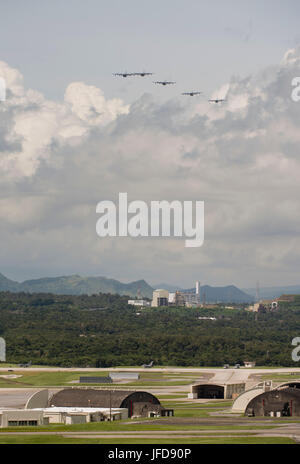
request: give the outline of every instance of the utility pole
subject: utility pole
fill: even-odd
[[[109,394],[110,398],[110,422],[111,420],[111,390],[109,390],[110,396]]]

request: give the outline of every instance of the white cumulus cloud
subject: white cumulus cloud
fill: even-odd
[[[0,249],[1,272],[5,273],[5,268],[16,269],[24,276],[70,273],[101,274],[127,280],[145,277],[150,281],[181,282],[186,285],[198,278],[207,283],[253,286],[258,278],[266,285],[282,282],[295,284],[299,265],[300,250],[299,187],[300,165],[299,144],[300,106],[291,99],[293,77],[299,75],[300,47],[287,52],[281,63],[246,77],[235,76],[213,93],[212,97],[227,99],[226,103],[215,105],[201,99],[174,99],[160,104],[151,94],[144,94],[130,106],[118,99],[107,99],[101,89],[81,82],[73,82],[67,87],[63,102],[52,102],[36,91],[24,89],[22,74],[0,61],[0,75],[6,79],[8,91],[7,100],[0,105],[0,237],[5,246]],[[129,200],[205,200],[205,241],[202,248],[191,250],[184,248],[184,240],[164,239],[99,238],[96,234],[96,204],[101,200],[117,200],[119,192],[127,192]]]

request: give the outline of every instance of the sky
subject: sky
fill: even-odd
[[[293,78],[300,75],[300,37],[298,23],[300,5],[298,1],[195,0],[133,1],[66,0],[49,2],[12,0],[1,3],[0,75],[7,83],[7,100],[0,103],[0,272],[15,280],[71,274],[108,276],[126,282],[143,278],[152,283],[165,282],[189,287],[198,279],[203,284],[255,287],[257,281],[263,286],[297,284],[300,253],[299,225],[299,144],[300,104],[291,99]],[[116,200],[119,192],[127,192],[130,200],[200,200],[205,202],[205,240],[202,248],[186,249],[182,240],[171,238],[99,238],[96,233],[96,204],[102,200]],[[149,71],[155,73],[152,77],[122,79],[111,74],[125,72]],[[151,82],[158,79],[175,80],[177,85],[159,88]],[[203,91],[202,97],[183,97],[180,93],[193,90]],[[228,100],[222,105],[212,105],[206,100],[224,96]]]

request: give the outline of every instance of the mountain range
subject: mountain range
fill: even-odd
[[[163,288],[175,292],[176,289],[186,292],[195,292],[195,288],[184,290],[178,287],[165,284],[159,284],[152,287],[144,280],[140,280],[126,284],[114,279],[103,277],[82,277],[78,275],[65,276],[27,280],[21,283],[9,279],[0,273],[0,291],[36,293],[71,294],[72,295],[106,293],[125,295],[135,297],[138,295],[141,297],[152,298],[152,293],[155,288]],[[252,296],[242,291],[233,285],[224,287],[213,287],[206,285],[201,287],[201,302],[205,292],[205,301],[208,303],[213,302],[250,303],[255,299]]]
[[[213,287],[208,285],[200,286],[200,301],[203,302],[204,298],[206,303],[238,303],[236,304],[245,303],[250,303],[254,301],[254,297],[250,295],[239,289],[235,286],[231,285],[223,287]],[[191,288],[193,289],[183,290],[183,292],[188,292],[195,293],[195,288]]]
[[[263,287],[259,289],[259,299],[269,299],[276,298],[284,294],[300,294],[300,285],[294,285],[290,286],[270,287]],[[243,289],[243,291],[256,298],[257,289],[253,288],[248,288],[250,289]]]
[[[144,297],[152,298],[153,289],[144,279],[126,284],[122,283],[117,280],[104,277],[82,277],[78,275],[75,275],[27,280],[21,283],[16,282],[7,278],[2,274],[0,272],[0,291],[22,292],[35,293],[43,293],[66,294],[75,295],[86,294],[88,295],[100,293],[109,293],[113,294],[126,295],[134,297],[138,294]]]

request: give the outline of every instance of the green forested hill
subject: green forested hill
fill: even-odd
[[[100,292],[105,293],[110,293],[135,297],[139,292],[141,296],[152,298],[153,288],[147,284],[144,280],[133,282],[126,284],[122,283],[117,280],[104,277],[82,277],[78,275],[65,276],[49,278],[45,278],[29,280],[19,283],[6,278],[4,275],[0,274],[0,291],[23,292],[37,293],[41,292],[57,294],[63,294],[78,295],[83,294],[90,295],[95,294]]]
[[[160,365],[197,366],[221,366],[225,363],[242,363],[245,359],[256,360],[257,365],[271,365],[296,366],[291,357],[292,346],[291,342],[294,337],[300,336],[300,303],[286,306],[277,312],[270,314],[259,314],[256,321],[255,314],[240,310],[226,310],[221,308],[208,310],[176,308],[148,308],[137,315],[136,309],[127,306],[127,297],[105,294],[90,296],[56,296],[49,294],[27,294],[2,292],[0,296],[0,335],[6,338],[7,346],[7,359],[11,362],[21,362],[30,360],[35,364],[70,366],[97,366],[106,367],[120,365],[138,365],[151,360]],[[199,316],[213,315],[218,319],[214,321],[198,320]]]

